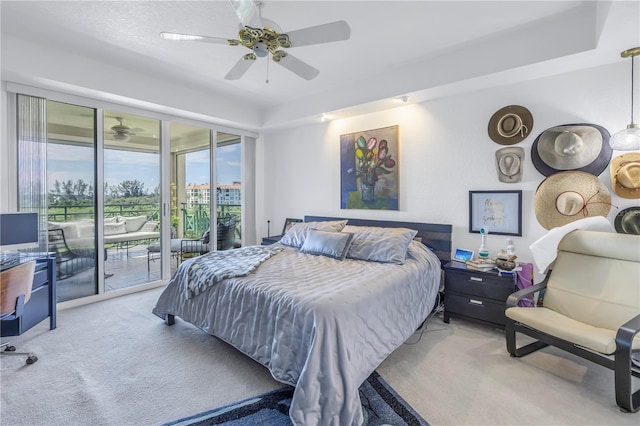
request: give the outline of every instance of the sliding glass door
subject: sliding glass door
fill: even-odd
[[[151,266],[159,253],[161,221],[160,208],[161,178],[160,147],[160,120],[116,111],[107,110],[103,112],[104,120],[103,178],[104,207],[103,240],[105,259],[105,291],[110,292],[161,279],[159,269]]]
[[[47,153],[48,213],[48,250],[55,253],[57,266],[57,302],[98,294],[96,227],[95,215],[96,209],[96,109],[58,102],[48,101],[47,108],[48,132]]]
[[[199,248],[198,252],[239,247],[242,243],[245,188],[242,164],[251,160],[255,140],[250,138],[249,151],[243,145],[247,139],[233,133],[216,131],[214,126],[187,120],[180,122],[169,117],[128,108],[120,109],[109,103],[92,101],[50,91],[51,99],[41,96],[37,115],[16,104],[16,120],[34,128],[38,115],[45,117],[41,139],[46,147],[41,156],[46,158],[46,168],[41,168],[46,177],[46,197],[42,196],[44,246],[56,255],[58,285],[57,302],[66,302],[112,292],[131,292],[133,287],[148,288],[167,280],[186,256],[180,251],[182,240],[201,240],[209,230],[209,243]],[[38,181],[34,174],[16,170],[23,179]],[[254,196],[249,183],[249,206]],[[16,132],[16,146],[20,148],[19,138],[22,133]],[[28,153],[20,152],[20,158],[23,163]]]
[[[235,248],[241,246],[242,236],[242,180],[241,141],[240,136],[231,134],[218,132],[216,144],[216,200],[217,207],[216,211],[217,223],[217,249],[224,250]]]

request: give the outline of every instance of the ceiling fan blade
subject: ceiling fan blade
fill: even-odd
[[[254,28],[263,28],[258,7],[253,0],[229,0],[239,19],[242,25]]]
[[[291,42],[291,47],[295,47],[346,40],[350,38],[350,26],[344,21],[336,21],[336,22],[324,24],[288,32],[287,33]]]
[[[228,44],[229,39],[217,37],[212,37],[206,36],[185,34],[166,32],[161,32],[160,35],[163,39],[167,40],[176,41],[195,41],[216,44]]]
[[[277,63],[281,65],[285,68],[303,78],[306,80],[311,80],[319,75],[319,70],[318,70],[288,53],[287,55],[279,60]]]
[[[224,78],[227,80],[236,80],[242,77],[250,67],[256,60],[246,59],[242,56],[239,61],[234,65]]]

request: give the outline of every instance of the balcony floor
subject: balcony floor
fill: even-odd
[[[148,262],[147,249],[148,242],[129,247],[128,251],[124,248],[108,248],[105,266],[105,292],[111,292],[159,280],[161,261],[157,260]],[[97,286],[95,277],[96,271],[94,267],[66,278],[57,280],[57,301],[60,302],[97,294]],[[172,257],[171,262],[171,273],[177,269],[176,259]]]

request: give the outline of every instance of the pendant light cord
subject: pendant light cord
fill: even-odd
[[[631,63],[632,61],[631,68],[631,119],[630,123],[634,123],[634,65],[635,55],[631,56]]]

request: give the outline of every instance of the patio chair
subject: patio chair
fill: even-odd
[[[68,246],[63,229],[48,229],[48,251],[55,253],[56,263],[57,279],[64,279],[72,276],[78,273],[95,267],[95,251],[91,249],[72,249]]]
[[[150,269],[150,262],[159,259],[161,250],[159,241],[154,242],[147,246],[148,268],[148,272]],[[170,249],[171,257],[176,259],[176,266],[178,266],[180,262],[180,258],[181,244],[182,239],[172,238],[170,241]]]
[[[207,253],[211,250],[211,246],[209,238],[209,230],[207,230],[200,239],[182,239],[172,238],[170,242],[170,249],[172,257],[176,257],[176,266],[185,259]],[[217,226],[217,250],[226,250],[234,248],[236,223],[235,218],[227,218],[219,222]],[[154,242],[147,247],[148,263],[148,270],[150,270],[150,262],[158,259],[160,251],[160,242]]]
[[[218,222],[217,227],[217,239],[216,250],[228,250],[234,248],[235,238],[236,221],[235,218],[227,218]],[[181,261],[187,258],[205,254],[211,250],[211,246],[209,238],[209,231],[207,230],[201,239],[185,239],[181,240],[181,249],[180,251]]]

